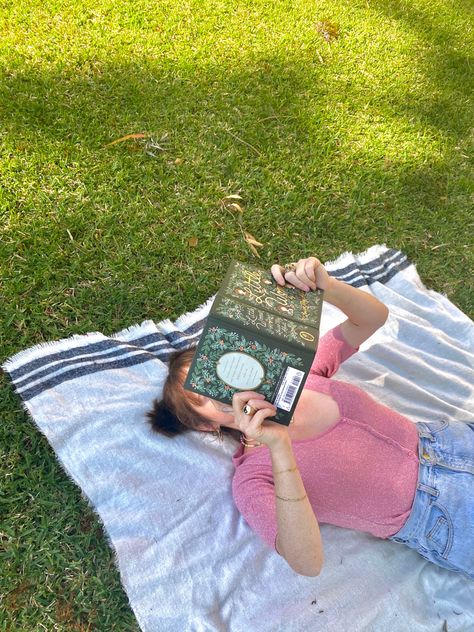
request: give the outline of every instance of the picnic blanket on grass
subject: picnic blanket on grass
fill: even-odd
[[[144,632],[214,632],[385,631],[474,631],[474,583],[451,571],[438,568],[407,547],[366,534],[329,525],[321,525],[325,554],[324,570],[316,579],[297,575],[251,531],[234,506],[231,493],[232,455],[238,445],[229,438],[222,444],[196,432],[172,440],[152,434],[144,415],[160,394],[170,352],[196,344],[214,298],[173,322],[145,322],[109,337],[95,332],[33,347],[12,357],[3,364],[32,419],[49,441],[66,472],[81,489],[101,519],[115,554],[122,582],[139,625]],[[373,294],[391,308],[386,324],[343,364],[335,378],[352,382],[417,423],[443,416],[473,422],[474,323],[442,295],[424,287],[414,267],[402,252],[378,245],[361,254],[346,253],[326,266],[331,275]],[[321,334],[346,318],[337,308],[324,304]]]

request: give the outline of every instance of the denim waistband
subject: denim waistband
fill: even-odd
[[[416,423],[419,436],[419,443],[418,447],[419,467],[418,478],[413,506],[409,516],[403,527],[394,535],[389,538],[393,540],[402,542],[410,539],[416,535],[419,527],[423,522],[429,509],[432,498],[438,498],[439,492],[435,486],[435,474],[432,466],[437,463],[437,458],[433,448],[436,438],[436,433],[445,428],[449,425],[449,420],[443,418],[428,424],[421,422]]]

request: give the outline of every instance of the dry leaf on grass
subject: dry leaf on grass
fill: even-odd
[[[249,246],[252,251],[257,258],[260,258],[260,256],[256,248],[251,244],[249,244]]]
[[[227,209],[236,211],[241,214],[243,214],[244,210],[241,205],[234,201],[237,200],[242,200],[241,196],[237,194],[231,194],[226,196],[221,200],[221,204]]]
[[[339,25],[328,20],[324,19],[316,23],[316,29],[319,34],[329,43],[335,39],[339,38],[340,30]]]
[[[235,210],[240,213],[243,214],[243,209],[239,204],[235,203],[232,203],[225,206],[230,209]]]
[[[154,158],[158,157],[156,150],[163,152],[167,151],[167,148],[163,145],[168,142],[168,133],[165,133],[158,141],[148,133],[132,133],[124,136],[109,143],[104,146],[105,148],[127,141],[134,141],[134,144],[129,145],[128,148],[133,151],[137,151],[144,150],[146,154]]]
[[[261,243],[256,240],[250,233],[244,231],[244,235],[245,239],[254,255],[260,258],[260,256],[255,246],[263,247],[264,244]]]
[[[245,233],[245,238],[248,243],[253,245],[256,246],[263,247],[264,244],[261,243],[256,240],[250,233],[246,232]]]
[[[196,246],[198,242],[198,239],[195,235],[188,240],[188,244],[190,247],[194,247]]]
[[[221,204],[222,208],[231,212],[233,211],[238,214],[232,216],[237,219],[237,220],[245,240],[253,253],[258,259],[260,256],[256,247],[262,247],[265,245],[256,240],[254,236],[244,230],[243,223],[244,208],[234,200],[242,200],[241,196],[237,194],[230,194],[221,199]]]
[[[146,133],[135,133],[133,134],[128,134],[105,145],[105,147],[107,147],[129,140],[134,140],[144,138],[148,136],[148,134]]]

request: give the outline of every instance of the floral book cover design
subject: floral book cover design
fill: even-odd
[[[231,403],[235,391],[252,390],[261,393],[278,408],[273,420],[288,426],[314,358],[317,348],[323,298],[323,291],[318,289],[307,293],[295,288],[278,286],[270,272],[252,265],[233,261],[215,298],[199,341],[194,358],[184,385],[186,389],[225,403]]]

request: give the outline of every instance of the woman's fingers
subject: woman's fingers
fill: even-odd
[[[275,411],[269,408],[262,408],[253,415],[243,431],[246,436],[250,438],[257,438],[262,436],[266,428],[262,425],[267,418],[271,418],[275,413]]]
[[[319,260],[314,257],[310,257],[308,258],[299,260],[297,264],[295,273],[298,278],[300,282],[306,286],[307,290],[311,289],[315,290],[317,286],[316,279],[316,269],[320,264]]]
[[[272,405],[269,407],[263,407],[259,409],[252,415],[250,420],[249,425],[255,425],[259,426],[265,418],[272,416],[276,413],[276,408]]]
[[[262,394],[249,391],[235,393],[232,401],[235,412],[235,418],[236,426],[243,434],[247,439],[259,442],[269,446],[276,441],[280,441],[283,434],[288,433],[288,427],[275,423],[266,423],[274,420],[270,419],[276,414],[277,409],[275,405],[265,399]],[[254,410],[249,412],[253,414],[246,414],[242,411],[245,404],[249,404]]]
[[[300,260],[296,266],[295,271],[285,271],[284,267],[277,264],[271,265],[271,272],[273,277],[278,284],[284,287],[287,283],[305,291],[309,291],[312,287],[314,290],[316,286],[314,282],[314,272],[311,276],[311,263],[306,267],[306,262],[310,260]],[[309,259],[317,261],[314,257]]]
[[[302,285],[299,280],[297,275],[294,271],[287,272],[284,267],[277,264],[274,264],[271,268],[272,275],[279,285],[283,286],[288,285],[292,285],[300,289],[304,289],[309,290],[309,287],[305,287],[303,283]]]
[[[248,403],[249,399],[261,400],[265,400],[265,396],[263,394],[252,391],[239,391],[234,394],[232,400],[232,405],[236,413],[241,413],[244,406]]]
[[[236,418],[239,419],[243,416],[246,416],[244,412],[244,407],[247,405],[251,406],[255,411],[263,407],[275,407],[269,401],[265,400],[265,396],[263,394],[251,391],[247,391],[243,392],[238,392],[233,395],[232,404]]]
[[[305,271],[305,267],[306,259],[301,259],[296,263],[295,271],[290,271],[285,274],[285,279],[293,285],[298,288],[306,292],[310,290],[313,284],[311,280],[308,277]]]
[[[277,264],[275,264],[271,266],[271,272],[274,278],[278,284],[284,286],[285,284],[284,272],[284,268]]]
[[[279,285],[285,285],[285,281],[293,286],[306,292],[317,288],[317,276],[316,271],[318,267],[322,265],[316,257],[311,257],[304,259],[300,259],[296,264],[295,270],[289,271],[285,271],[284,267],[277,264],[272,265],[271,270],[273,276]]]
[[[266,400],[262,399],[258,399],[250,398],[243,407],[238,414],[243,415],[245,418],[250,417],[254,417],[257,412],[263,409],[269,409],[274,415],[276,412],[276,406],[270,402]],[[250,406],[251,410],[246,414],[245,409],[246,405]]]
[[[309,282],[312,289],[316,289],[316,270],[321,264],[317,258],[313,257],[309,257],[308,259],[304,260],[304,273]]]
[[[306,259],[300,259],[297,263],[294,271],[285,271],[284,267],[277,264],[271,265],[271,272],[273,277],[279,285],[283,286],[287,283],[297,288],[307,292],[311,289],[316,289],[316,275],[315,270],[320,264],[319,260],[313,256]]]
[[[264,419],[275,415],[277,410],[276,406],[265,399],[263,394],[250,391],[245,392],[239,392],[234,394],[232,402],[235,414],[235,418],[241,431],[248,436],[253,436]],[[251,414],[245,414],[243,409],[247,404],[252,407]]]
[[[251,399],[246,403],[256,411],[266,408],[273,409],[276,413],[276,406],[270,402],[266,400],[255,399]],[[251,412],[251,416],[252,416],[256,413],[255,412]]]
[[[298,269],[295,271],[285,272],[285,280],[289,282],[293,286],[306,292],[310,290],[310,286],[302,280],[298,274]]]

